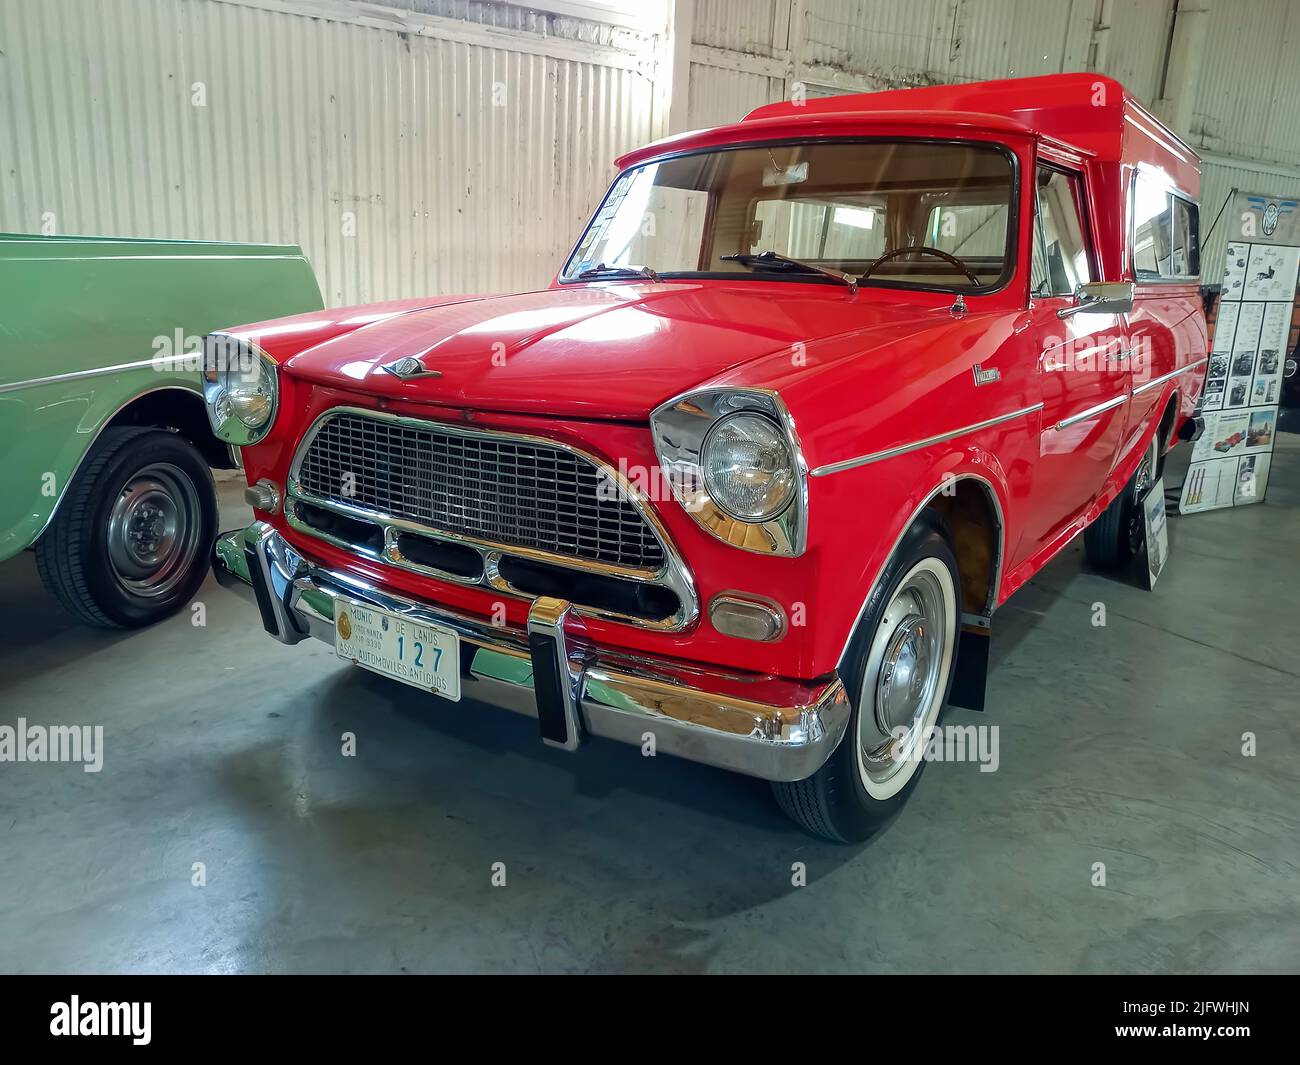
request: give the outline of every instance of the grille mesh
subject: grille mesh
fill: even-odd
[[[559,448],[505,437],[469,437],[445,431],[434,425],[414,426],[352,413],[339,413],[323,423],[299,463],[298,482],[316,496],[412,521],[439,532],[452,533],[604,563],[657,569],[664,561],[663,549],[640,513],[627,499],[601,488],[604,479],[594,463]]]

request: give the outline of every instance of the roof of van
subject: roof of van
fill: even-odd
[[[1023,134],[1048,139],[1099,161],[1149,163],[1189,176],[1200,176],[1197,152],[1145,108],[1118,81],[1097,73],[1067,73],[1050,75],[840,95],[769,104],[751,111],[741,122],[711,130],[678,135],[626,154],[619,162],[621,167],[673,149],[752,140],[757,136],[789,136],[795,125],[815,136],[845,135],[851,127],[873,122],[941,129]]]
[[[1095,73],[1071,73],[934,86],[845,95],[770,104],[751,111],[743,122],[774,118],[837,114],[878,115],[905,122],[910,113],[938,111],[1008,119],[1024,131],[1056,140],[1101,159],[1118,160],[1124,158],[1124,143],[1135,122],[1147,136],[1156,136],[1185,157],[1196,158],[1195,151],[1136,100],[1117,80]]]

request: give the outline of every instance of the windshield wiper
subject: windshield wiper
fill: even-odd
[[[595,279],[601,277],[641,277],[656,283],[660,282],[659,276],[654,270],[647,266],[608,266],[602,262],[579,273],[577,277],[581,280]]]
[[[720,256],[725,261],[734,261],[756,269],[794,269],[829,277],[853,289],[857,288],[857,279],[852,275],[782,255],[773,251],[768,250],[757,254],[741,253]]]

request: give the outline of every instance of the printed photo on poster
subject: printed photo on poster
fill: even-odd
[[[1241,300],[1245,285],[1247,264],[1251,245],[1244,243],[1229,242],[1227,248],[1226,265],[1221,294],[1221,299],[1225,301]]]
[[[1203,410],[1207,412],[1221,409],[1227,380],[1222,378],[1217,380],[1210,380],[1206,383],[1203,395]]]
[[[1248,406],[1251,402],[1250,392],[1255,373],[1259,339],[1264,317],[1265,305],[1261,303],[1242,303],[1240,307],[1235,333],[1229,358],[1228,381],[1224,406],[1231,408]]]
[[[1298,267],[1300,263],[1300,247],[1278,246],[1252,243],[1246,269],[1242,300],[1290,302],[1294,297]]]
[[[1251,392],[1251,405],[1273,404],[1279,395],[1292,311],[1290,303],[1273,303],[1266,305],[1259,343],[1259,349],[1254,380]]]
[[[1151,489],[1143,501],[1147,566],[1147,587],[1152,590],[1167,560],[1169,552],[1164,480],[1161,477]]]
[[[1213,333],[1212,346],[1212,352],[1225,355],[1231,351],[1240,307],[1240,303],[1227,303],[1221,302]]]
[[[1277,417],[1276,409],[1266,409],[1251,412],[1247,430],[1245,445],[1247,449],[1255,449],[1272,450]]]
[[[1194,446],[1191,458],[1192,463],[1237,455],[1245,450],[1250,421],[1250,411],[1219,411],[1205,413],[1205,430]]]
[[[1192,463],[1185,478],[1179,508],[1181,513],[1190,514],[1233,505],[1237,482],[1238,460],[1233,458]]]
[[[1263,501],[1267,485],[1268,473],[1271,461],[1271,455],[1266,453],[1243,456],[1239,461],[1237,480],[1233,502],[1239,506]]]

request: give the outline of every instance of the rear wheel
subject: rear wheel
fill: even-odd
[[[1085,555],[1090,564],[1100,569],[1117,569],[1127,564],[1140,550],[1144,534],[1144,518],[1141,503],[1158,478],[1159,456],[1159,434],[1153,440],[1133,476],[1123,490],[1106,509],[1084,532]]]
[[[213,481],[205,460],[191,443],[168,431],[122,427],[105,430],[73,479],[53,521],[36,545],[37,565],[44,584],[69,611],[86,623],[103,627],[138,627],[156,622],[180,609],[195,593],[206,575],[208,547],[216,536],[217,512]]]
[[[838,842],[861,842],[883,825],[902,807],[925,766],[921,756],[950,689],[960,621],[958,568],[941,518],[928,512],[909,530],[878,582],[846,654],[842,677],[855,702],[849,726],[838,748],[817,773],[803,781],[773,784],[776,797],[785,812],[810,832]]]

